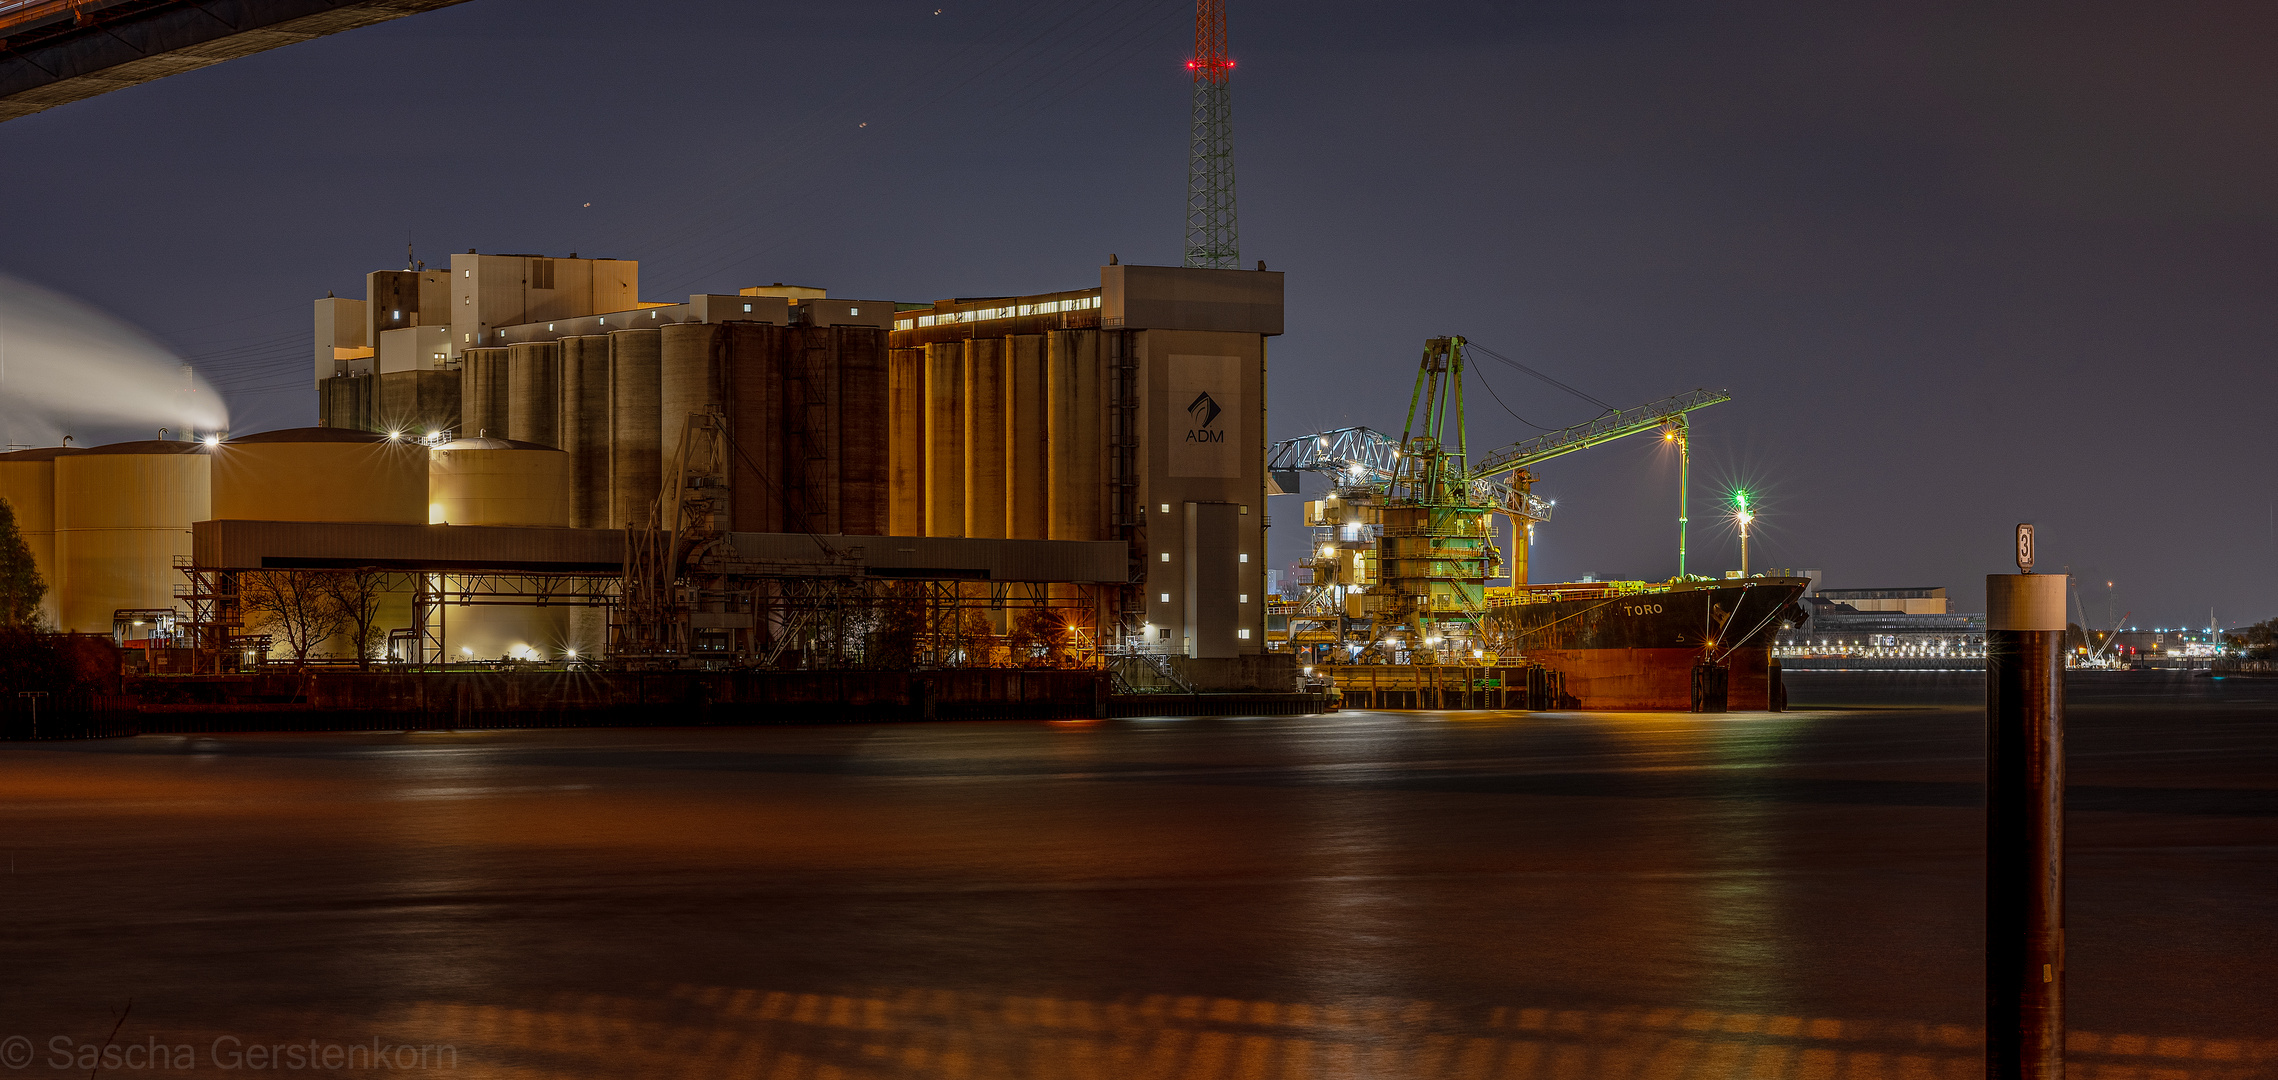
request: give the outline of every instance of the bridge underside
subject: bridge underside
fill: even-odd
[[[460,3],[465,0],[76,0],[44,0],[12,7],[0,3],[0,121],[14,119],[99,94],[302,41]]]

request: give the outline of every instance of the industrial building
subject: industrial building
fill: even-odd
[[[1777,648],[1784,659],[1800,660],[1812,658],[1893,660],[1938,663],[1950,660],[1982,661],[1985,645],[1985,615],[1953,612],[1944,587],[1910,587],[1906,588],[1820,589],[1798,601],[1808,619],[1780,631]],[[1816,583],[1818,571],[1808,571]]]
[[[60,629],[107,633],[172,621],[213,654],[244,632],[232,582],[247,570],[363,570],[390,575],[381,618],[404,659],[636,656],[649,663],[782,663],[786,646],[811,651],[824,625],[852,626],[896,586],[981,612],[1006,634],[1011,602],[1049,608],[1097,652],[1142,649],[1249,672],[1264,647],[1266,339],[1282,332],[1282,275],[1268,271],[1105,265],[1096,288],[918,303],[832,298],[820,287],[770,285],[664,303],[640,301],[636,261],[465,253],[447,268],[372,272],[363,298],[315,301],[313,355],[319,417],[310,429],[0,454],[0,495],[15,505],[50,591],[48,615]]]

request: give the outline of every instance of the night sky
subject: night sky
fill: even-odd
[[[1762,507],[1752,565],[1823,568],[1829,587],[1946,585],[1964,610],[1982,610],[1982,573],[2006,571],[2011,524],[2038,523],[2043,569],[2074,568],[2099,626],[2110,580],[2138,626],[2241,624],[2278,614],[2278,492],[2271,483],[2278,269],[2278,9],[2266,4],[1409,4],[1230,0],[1243,259],[1287,272],[1289,333],[1272,342],[1273,438],[1357,423],[1398,431],[1424,338],[1458,333],[1618,406],[1707,385],[1737,399],[1695,415],[1693,571],[1738,565],[1721,495],[1745,485]],[[364,272],[468,250],[639,258],[649,300],[779,281],[901,301],[1089,287],[1104,260],[1176,264],[1182,238],[1193,4],[1179,0],[807,4],[473,0],[463,5],[178,76],[0,125],[8,198],[0,271],[108,308],[190,358],[226,392],[237,432],[310,424],[309,300],[360,294]],[[1674,571],[1675,461],[1646,436],[1548,463],[1536,485],[1559,509],[1537,538],[1535,578],[1666,576]],[[1599,407],[1488,360],[1469,410],[1475,451],[1592,417]],[[1303,543],[1295,499],[1274,499],[1277,565]],[[153,433],[79,428],[80,445]]]

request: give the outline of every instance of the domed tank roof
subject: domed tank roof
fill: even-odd
[[[558,448],[538,443],[486,437],[464,437],[433,448],[442,451],[471,450],[531,450],[561,452]]]
[[[165,440],[141,440],[110,444],[79,450],[75,452],[90,455],[141,455],[202,454],[209,449],[201,442],[189,442]]]
[[[395,441],[381,434],[350,428],[320,427],[299,428],[274,430],[233,437],[226,442],[230,445],[276,443],[369,443]]]
[[[84,453],[87,448],[57,446],[59,447],[43,447],[0,453],[0,462],[28,462],[49,461],[64,455]]]

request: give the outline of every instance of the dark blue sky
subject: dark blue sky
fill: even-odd
[[[1946,585],[1973,610],[2019,519],[2039,523],[2044,567],[2082,570],[2100,622],[2107,579],[2144,627],[2278,615],[2278,495],[2270,478],[2278,265],[2278,77],[2268,59],[2278,8],[2243,4],[1401,4],[1232,0],[1243,255],[1288,272],[1290,332],[1273,343],[1274,437],[1354,423],[1397,428],[1423,338],[1458,332],[1618,405],[1698,386],[1729,388],[1737,401],[1696,414],[1695,570],[1736,565],[1732,536],[1709,509],[1735,483],[1761,494],[1754,565],[1823,567],[1831,586]],[[1083,287],[1104,259],[1175,263],[1181,240],[1192,3],[1136,0],[961,4],[477,0],[443,11],[256,56],[0,125],[10,197],[0,271],[103,304],[190,356],[228,391],[238,431],[309,423],[308,300],[400,263],[407,234],[430,262],[469,248],[640,258],[649,298],[776,281],[822,284],[841,295],[908,300]],[[1673,572],[1674,462],[1643,438],[1549,463],[1538,476],[1559,517],[1537,535],[1537,579]],[[1596,407],[1491,364],[1484,375],[1517,414],[1548,427],[1586,420]],[[1474,387],[1475,448],[1533,433]],[[1294,503],[1275,508],[1282,560],[1301,542]]]

